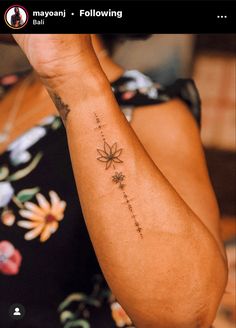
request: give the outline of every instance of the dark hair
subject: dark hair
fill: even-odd
[[[100,35],[106,47],[111,54],[113,50],[115,45],[119,43],[121,43],[128,40],[145,40],[151,36],[151,34],[102,34]]]

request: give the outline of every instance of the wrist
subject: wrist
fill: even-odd
[[[62,107],[67,110],[68,108],[70,112],[70,116],[74,117],[74,115],[81,114],[83,107],[88,112],[90,108],[94,108],[98,102],[100,105],[106,97],[106,95],[112,94],[110,84],[100,66],[85,67],[81,70],[81,64],[79,68],[75,68],[73,72],[62,72],[56,76],[52,78],[41,78],[50,95],[58,110],[64,122],[66,121],[65,116],[62,112]]]
[[[62,80],[65,78],[72,77],[76,75],[80,75],[84,77],[86,73],[95,71],[99,71],[100,65],[95,54],[91,51],[87,51],[82,53],[69,56],[65,56],[62,58],[55,59],[52,61],[45,63],[44,61],[43,65],[39,65],[39,67],[35,67],[36,71],[42,80],[44,84],[52,85],[57,84],[58,80]]]
[[[78,67],[74,67],[73,71],[62,71],[56,75],[52,77],[47,77],[41,78],[42,82],[50,93],[52,92],[60,94],[62,97],[67,98],[75,97],[78,99],[82,96],[86,96],[86,95],[90,96],[98,89],[100,93],[102,87],[103,89],[106,85],[110,85],[104,73],[100,67],[84,67],[82,70],[81,65]]]

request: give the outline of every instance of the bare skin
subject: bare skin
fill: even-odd
[[[102,269],[111,288],[137,327],[146,328],[193,328],[199,327],[207,328],[212,324],[219,303],[225,288],[227,272],[223,247],[219,235],[219,215],[215,197],[210,184],[203,156],[198,130],[194,121],[184,104],[177,99],[162,105],[139,108],[135,111],[131,128],[122,115],[113,97],[106,79],[91,48],[88,37],[71,36],[70,45],[74,44],[68,52],[67,40],[61,36],[46,39],[46,44],[55,51],[50,57],[36,57],[34,50],[36,46],[40,46],[41,39],[18,35],[17,40],[40,75],[43,82],[51,95],[60,97],[60,102],[55,102],[65,122],[75,176],[87,227]],[[107,75],[112,75],[112,64],[100,62]],[[107,149],[106,144],[113,149],[113,157],[107,158],[102,151]],[[61,109],[66,106],[70,110],[65,117]],[[63,54],[63,62],[57,60],[58,53]],[[76,94],[71,85],[79,85]],[[55,112],[55,107],[51,106],[48,112]],[[80,73],[68,74],[68,69]],[[119,187],[123,180],[125,185],[123,189]],[[131,202],[124,204],[124,198]],[[30,122],[32,126],[35,122],[36,118]],[[7,97],[3,102],[7,103]]]

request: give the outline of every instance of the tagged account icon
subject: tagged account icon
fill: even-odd
[[[23,318],[25,314],[25,309],[23,305],[21,304],[15,303],[10,306],[9,313],[10,317],[15,320],[19,320]]]

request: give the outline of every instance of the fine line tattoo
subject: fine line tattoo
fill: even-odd
[[[106,163],[106,169],[110,169],[108,168],[112,165],[115,170],[115,163],[124,163],[119,158],[122,152],[122,149],[117,149],[117,143],[115,143],[111,146],[106,142],[104,142],[103,149],[97,149],[97,151],[99,154],[101,156],[96,159],[100,161]]]
[[[115,175],[112,176],[112,181],[117,184],[118,184],[119,188],[122,189],[126,186],[125,185],[123,182],[125,178],[125,175],[122,174],[122,172],[115,172]]]
[[[97,159],[99,161],[105,163],[105,169],[107,170],[110,168],[116,169],[116,164],[120,164],[124,162],[121,160],[122,150],[124,149],[118,147],[116,142],[110,145],[107,141],[104,134],[103,130],[103,126],[101,123],[101,119],[95,112],[94,114],[97,125],[96,129],[98,129],[101,137],[103,141],[103,149],[97,149],[98,156]],[[111,178],[112,182],[116,184],[121,191],[124,199],[124,204],[126,205],[129,212],[134,222],[135,228],[141,238],[143,238],[142,228],[141,228],[140,224],[137,219],[137,215],[135,213],[132,203],[132,198],[131,200],[125,191],[126,184],[124,182],[125,178],[126,179],[125,175],[121,172],[115,171]]]
[[[54,93],[50,93],[50,95],[54,103],[58,110],[64,124],[66,123],[68,115],[70,111],[69,105],[64,103],[59,95],[58,95]]]

